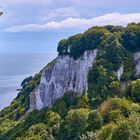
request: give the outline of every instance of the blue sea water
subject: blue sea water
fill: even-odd
[[[69,36],[77,33],[79,31],[75,30],[71,30],[68,32],[64,31],[59,31],[55,32],[51,31],[41,32],[28,32],[10,33],[4,32],[0,30],[0,110],[9,105],[10,105],[11,102],[17,95],[16,89],[20,87],[20,83],[21,83],[23,79],[38,72],[49,62],[54,58],[55,58],[57,54],[56,51],[59,40],[69,37]]]
[[[20,88],[20,85],[23,79],[38,72],[49,62],[56,57],[56,53],[55,51],[53,52],[36,52],[12,53],[0,53],[0,110],[9,105],[10,105],[11,101],[16,97],[18,93],[15,89]]]

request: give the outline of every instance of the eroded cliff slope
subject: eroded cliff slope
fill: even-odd
[[[51,107],[52,105],[57,99],[62,97],[66,92],[71,91],[76,93],[79,95],[81,95],[83,90],[85,89],[87,92],[88,86],[88,80],[87,82],[88,74],[89,70],[92,64],[93,63],[97,53],[97,52],[96,48],[94,51],[85,51],[83,55],[83,56],[76,60],[70,56],[59,56],[54,60],[52,64],[51,64],[46,68],[43,69],[41,79],[40,84],[30,95],[30,111],[34,110],[35,109],[40,109],[44,107]]]
[[[33,111],[35,109],[40,109],[46,107],[51,107],[55,101],[59,98],[60,98],[66,93],[71,91],[76,93],[77,95],[81,95],[84,89],[87,93],[88,87],[88,75],[90,68],[94,62],[95,59],[97,54],[97,49],[93,50],[95,51],[85,51],[83,55],[78,59],[76,60],[72,57],[68,55],[60,56],[59,56],[46,67],[42,70],[41,79],[39,86],[35,88],[35,89],[30,95],[30,107],[29,111]],[[134,53],[134,58],[136,65],[136,75],[140,74],[140,52],[136,52],[138,53]],[[122,76],[124,72],[124,70],[123,66],[121,66],[116,73],[116,75],[119,81],[120,81]]]

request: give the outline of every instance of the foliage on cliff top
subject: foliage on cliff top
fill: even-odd
[[[81,56],[86,50],[93,50],[96,48],[100,48],[101,44],[103,40],[106,41],[105,38],[105,36],[109,34],[113,34],[118,33],[120,36],[120,41],[123,47],[130,51],[134,52],[140,50],[140,23],[136,24],[137,23],[132,23],[127,26],[128,27],[116,26],[111,26],[111,25],[100,27],[96,26],[89,29],[87,31],[82,34],[78,34],[70,37],[68,39],[64,39],[59,42],[57,50],[60,56],[61,55],[69,55],[75,58],[77,58]]]

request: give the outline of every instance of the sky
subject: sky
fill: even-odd
[[[82,32],[91,27],[97,25],[101,26],[102,25],[121,25],[125,26],[131,22],[140,22],[140,0],[0,0],[1,10],[5,13],[0,18],[0,52],[25,52],[52,51],[56,51],[57,44],[60,39],[66,38],[71,35]]]

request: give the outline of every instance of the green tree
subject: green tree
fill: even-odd
[[[66,115],[68,110],[66,103],[63,99],[58,99],[55,103],[53,107],[53,111],[58,112],[63,119]]]
[[[117,125],[113,123],[109,123],[111,124],[108,124],[104,126],[98,131],[96,133],[96,139],[99,140],[114,140],[112,138],[112,134],[114,130],[115,128],[116,130]]]
[[[128,25],[125,29],[122,35],[122,43],[125,48],[133,52],[139,51],[140,49],[139,45],[140,43],[140,24],[132,23],[130,24],[128,24]]]
[[[140,102],[140,79],[138,79],[136,80],[131,82],[130,87],[132,99],[137,102]]]
[[[134,122],[132,122],[129,120],[121,120],[123,121],[119,121],[116,128],[114,130],[112,136],[112,140],[138,140],[140,137],[140,131],[137,126],[136,126]]]
[[[120,99],[121,98],[112,98],[110,99],[109,99],[103,103],[101,105],[99,109],[100,112],[103,117],[105,122],[108,122],[109,120],[109,116],[112,110],[113,111],[117,110],[116,111],[118,112],[112,112],[113,113],[112,116],[114,113],[118,113],[119,116],[119,114],[118,110],[120,110],[122,115],[126,117],[128,117],[131,113],[133,111],[133,107],[131,106],[133,106],[132,102],[124,98]]]
[[[67,55],[68,53],[68,40],[66,39],[64,39],[62,40],[58,43],[57,51],[59,52],[59,55]]]
[[[77,107],[80,108],[88,108],[88,100],[89,102],[88,97],[85,92],[85,90],[82,95],[79,97],[78,98]]]
[[[113,121],[114,122],[118,121],[122,119],[125,119],[124,115],[122,114],[121,110],[112,110],[111,112],[110,110],[109,117],[109,121],[112,122]]]
[[[95,131],[97,129],[101,128],[101,127],[103,123],[103,119],[99,112],[100,111],[92,110],[94,111],[90,111],[88,117],[88,129],[86,130],[91,131]]]
[[[86,134],[82,134],[80,137],[80,140],[97,140],[97,138],[96,133],[95,133],[91,131],[92,132],[87,132]]]
[[[41,123],[39,124],[33,125],[29,128],[27,132],[26,137],[21,137],[21,140],[54,140],[53,136],[47,131],[47,126],[45,124]]]
[[[79,109],[71,110],[68,112],[68,114],[65,119],[65,128],[67,132],[67,139],[78,140],[80,135],[85,132],[88,125],[88,122],[87,124],[89,110],[87,109],[81,109],[83,108]]]
[[[53,135],[53,136],[57,136],[59,131],[61,120],[61,118],[59,114],[55,112],[49,111],[48,110],[45,117],[45,121],[47,125],[47,126]]]
[[[91,28],[84,33],[83,35],[84,45],[87,51],[88,50],[92,50],[99,47],[101,42],[102,42],[102,40],[105,34],[109,33],[108,30],[102,27],[95,27]]]

